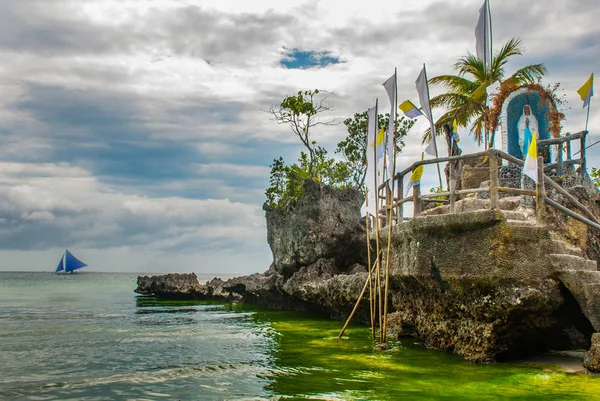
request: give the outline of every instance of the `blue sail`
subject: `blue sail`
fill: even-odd
[[[62,258],[61,256],[61,259],[57,267],[55,272],[58,272],[63,270],[63,264],[64,254]]]
[[[66,249],[65,258],[65,271],[67,272],[71,272],[73,271],[81,268],[86,266],[88,265],[79,260],[74,256],[67,250]]]

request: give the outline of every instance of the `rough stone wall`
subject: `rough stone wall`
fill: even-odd
[[[514,279],[544,278],[552,274],[552,269],[546,262],[549,251],[550,236],[547,230],[534,226],[524,227],[508,225],[503,214],[495,210],[480,210],[473,212],[418,217],[407,223],[393,227],[391,257],[392,274],[396,276],[405,276],[428,277],[435,271],[445,277],[480,277]],[[382,248],[387,246],[387,231],[381,234]]]

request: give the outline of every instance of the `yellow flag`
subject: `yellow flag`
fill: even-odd
[[[523,173],[524,174],[530,177],[533,181],[537,183],[538,168],[537,161],[537,142],[536,138],[537,134],[536,132],[532,132],[532,139],[528,149],[526,157],[524,162]]]
[[[423,174],[424,170],[424,165],[420,165],[414,169],[411,175],[407,188],[406,193],[407,193],[407,195],[411,188],[417,185],[420,185],[420,180]],[[421,160],[424,160],[424,153],[422,153],[422,157]]]
[[[577,92],[580,96],[581,100],[585,101],[583,105],[584,109],[589,103],[590,99],[593,95],[593,72],[588,80]]]

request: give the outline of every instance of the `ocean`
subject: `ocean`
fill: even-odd
[[[353,324],[340,341],[336,338],[343,323],[304,313],[261,310],[244,305],[194,301],[165,301],[134,294],[137,274],[92,273],[84,271],[74,275],[57,275],[53,273],[0,272],[0,400],[464,400],[600,400],[600,377],[586,374],[568,374],[551,365],[540,366],[523,363],[472,364],[455,355],[427,349],[414,338],[395,341],[390,351],[374,351],[369,327]],[[215,275],[199,278],[206,281]]]

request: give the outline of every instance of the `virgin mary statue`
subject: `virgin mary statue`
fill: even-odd
[[[532,135],[536,135],[536,139],[539,139],[539,131],[538,122],[536,118],[533,114],[529,105],[525,105],[523,108],[523,113],[518,122],[519,142],[519,146],[523,155],[524,159],[530,143],[532,139]]]

